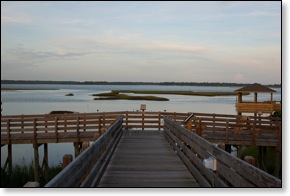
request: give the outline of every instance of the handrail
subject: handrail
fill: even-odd
[[[225,114],[195,113],[158,112],[146,112],[119,111],[115,112],[84,113],[72,114],[26,115],[1,116],[1,145],[12,144],[28,144],[35,143],[40,144],[47,143],[76,142],[93,141],[94,137],[98,134],[102,128],[110,126],[116,119],[119,115],[124,115],[123,124],[125,130],[133,129],[136,130],[163,130],[163,116],[169,116],[177,122],[181,124],[187,123],[187,128],[212,142],[219,142],[228,138],[228,144],[238,145],[239,139],[245,145],[257,145],[278,146],[277,143],[281,143],[281,125],[280,118],[275,117],[260,117],[250,116],[246,118],[242,116]],[[232,137],[236,140],[231,140]]]
[[[87,175],[90,178],[93,176],[89,171],[95,171],[97,166],[98,169],[101,168],[104,170],[108,161],[107,156],[108,155],[107,151],[111,151],[113,147],[121,136],[122,130],[122,126],[123,116],[120,116],[117,120],[108,130],[83,152],[71,163],[49,182],[44,187],[77,187],[81,185],[83,181],[86,181],[86,186],[90,186],[87,184],[95,179],[86,179]],[[102,174],[99,170],[96,171],[101,173],[98,176]]]
[[[229,186],[238,187],[281,187],[281,180],[245,162],[221,149],[220,148],[194,133],[186,129],[170,119],[166,117],[164,117],[165,126],[164,124],[165,135],[169,142],[177,152],[190,171],[196,178],[201,186],[208,187],[214,186],[215,187],[225,187]],[[208,158],[212,158],[216,164],[215,165],[215,171],[206,168],[203,161]]]

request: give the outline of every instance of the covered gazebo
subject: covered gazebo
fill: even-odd
[[[245,113],[254,113],[256,114],[271,113],[274,111],[280,111],[281,109],[281,105],[282,104],[273,102],[273,93],[276,93],[276,91],[272,89],[257,83],[254,83],[241,88],[234,91],[238,94],[238,97],[236,107],[238,114]],[[246,92],[253,93],[254,93],[254,102],[244,102],[242,101],[242,97],[243,93],[248,93]],[[258,93],[270,93],[270,101],[266,102],[258,102]]]

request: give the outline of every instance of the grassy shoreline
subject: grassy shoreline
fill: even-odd
[[[12,172],[11,176],[9,176],[8,171],[3,169],[1,166],[1,187],[6,188],[22,188],[26,183],[30,181],[34,181],[34,165],[32,160],[31,163],[27,165],[23,164],[18,164],[12,167]],[[41,175],[40,178],[40,187],[44,187],[46,183],[47,183],[57,175],[63,169],[61,165],[56,165],[58,166],[50,166],[48,169],[48,174],[47,179],[44,179]]]
[[[92,96],[96,96],[98,98],[94,98],[94,100],[139,100],[160,101],[169,101],[169,99],[167,98],[162,97],[152,96],[152,94],[160,94],[175,95],[179,95],[200,96],[235,96],[238,94],[234,92],[203,92],[183,91],[164,91],[144,90],[111,90],[111,92],[106,93],[92,94]],[[136,96],[124,94],[124,93],[143,94],[151,94],[151,96]],[[249,93],[244,93],[244,95],[247,95],[251,93]]]
[[[60,89],[50,88],[44,88],[46,89],[40,88],[1,88],[1,91],[9,91],[24,90],[58,90]]]
[[[98,98],[94,98],[94,100],[140,100],[157,101],[169,101],[169,99],[163,97],[151,96],[134,96],[123,94],[116,93],[110,92],[111,93],[106,93],[94,94],[91,96],[98,96]]]

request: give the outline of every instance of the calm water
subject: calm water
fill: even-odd
[[[170,101],[159,102],[155,101],[105,100],[93,100],[92,93],[108,92],[112,90],[164,90],[193,91],[224,92],[233,91],[241,87],[211,87],[189,86],[168,86],[146,85],[49,85],[45,84],[37,85],[7,85],[1,84],[1,88],[27,88],[50,89],[60,89],[58,90],[28,90],[6,91],[1,91],[2,111],[2,115],[38,114],[46,114],[54,110],[66,110],[80,112],[88,112],[131,111],[139,110],[141,104],[146,104],[148,111],[159,111],[192,112],[213,113],[236,114],[235,106],[236,100],[236,96],[219,96],[213,97],[193,96],[171,95],[154,95],[168,98]],[[74,154],[72,143],[48,144],[49,161],[49,165],[57,165],[62,161],[62,157],[66,154]],[[33,150],[32,145],[12,145],[13,157],[13,164],[20,163],[26,164],[33,160]],[[7,146],[1,147],[1,165],[3,166],[7,157]],[[270,94],[258,94],[258,101],[266,101],[270,99]],[[274,94],[274,100],[281,101],[281,88],[273,88],[278,92]],[[254,94],[242,97],[244,101],[254,101]],[[39,147],[40,160],[42,160],[43,154],[43,147]],[[72,92],[75,96],[66,96],[64,95]]]

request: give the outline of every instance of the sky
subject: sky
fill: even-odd
[[[227,82],[273,84],[281,84],[281,1],[275,1],[186,1],[176,1],[160,2],[156,1],[132,2],[72,1],[6,2],[1,1],[1,79],[12,80],[45,80],[68,81],[117,81],[140,82]]]

